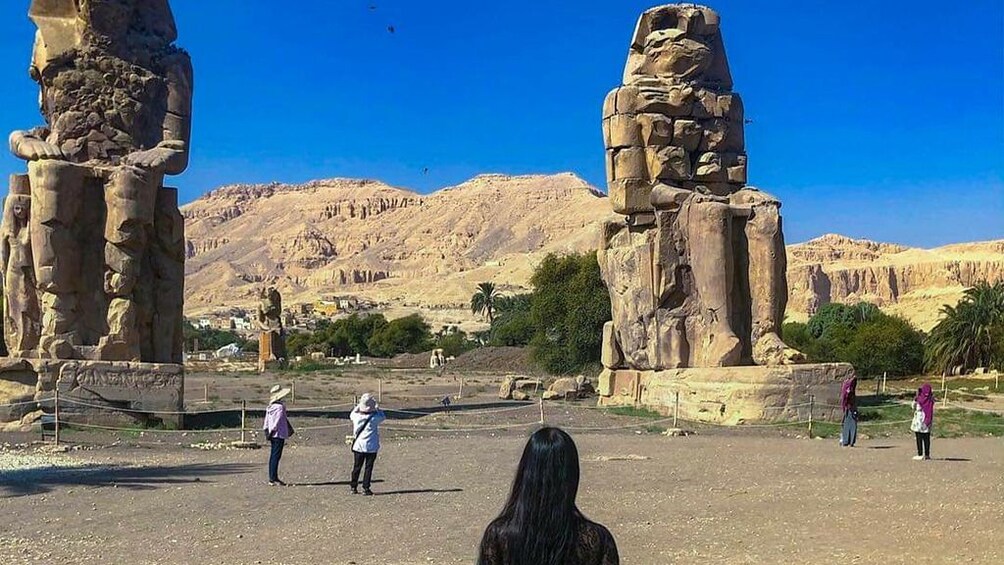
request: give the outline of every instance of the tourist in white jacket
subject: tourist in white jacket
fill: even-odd
[[[379,432],[378,425],[387,418],[384,412],[378,408],[377,401],[370,393],[362,394],[358,404],[349,415],[353,426],[353,436],[352,449],[354,461],[351,477],[351,492],[358,495],[359,475],[364,466],[362,486],[364,495],[372,495],[371,482],[373,468],[380,446]]]

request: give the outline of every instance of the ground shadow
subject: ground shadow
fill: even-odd
[[[953,462],[971,462],[972,460],[968,458],[961,458],[947,457],[945,458],[936,458],[934,459],[938,461]]]
[[[877,450],[882,450],[895,449],[899,448],[899,446],[889,445],[881,445],[879,446],[870,446],[866,449]]]
[[[304,487],[314,487],[337,486],[349,486],[351,485],[350,481],[333,481],[310,483],[301,482],[293,483],[288,483],[287,486]],[[372,484],[383,483],[385,480],[375,479],[371,481]]]
[[[401,490],[393,491],[375,492],[374,495],[377,496],[402,495],[407,494],[439,493],[448,493],[463,492],[463,489],[459,488],[453,488],[449,489],[421,489]]]
[[[47,493],[59,486],[74,486],[115,487],[136,490],[150,490],[169,485],[190,484],[206,482],[204,478],[250,472],[260,466],[246,464],[231,463],[227,464],[199,464],[146,467],[130,467],[111,465],[90,465],[75,467],[48,466],[0,472],[0,499]]]

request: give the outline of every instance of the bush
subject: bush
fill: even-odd
[[[924,335],[902,318],[886,315],[873,305],[861,303],[854,306],[829,304],[820,309],[806,324],[796,323],[785,323],[782,328],[783,337],[787,344],[803,352],[811,362],[850,362],[861,375],[880,375],[884,373],[899,376],[917,374],[923,370],[924,350]]]

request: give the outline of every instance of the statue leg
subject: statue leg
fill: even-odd
[[[138,326],[140,313],[136,299],[137,285],[150,282],[138,280],[143,261],[148,251],[148,233],[153,224],[157,192],[163,175],[134,167],[122,166],[113,173],[106,187],[106,199],[107,217],[105,227],[105,291],[110,300],[108,310],[108,334],[99,341],[99,355],[102,360],[141,361],[140,331]]]
[[[39,344],[40,355],[60,359],[72,359],[75,355],[74,346],[79,344],[76,327],[81,276],[80,250],[74,227],[82,202],[82,189],[88,170],[72,163],[55,160],[29,161],[32,207],[29,222],[32,255],[42,317]]]
[[[787,301],[786,256],[779,202],[771,196],[755,191],[745,190],[736,194],[735,198],[752,207],[752,213],[745,226],[749,252],[749,278],[752,303],[752,318],[751,339],[754,362],[759,365],[771,365],[788,364],[802,360],[804,356],[784,344],[779,336]]]
[[[689,260],[698,292],[700,311],[698,315],[702,328],[695,366],[704,367],[734,366],[740,363],[742,346],[733,329],[729,306],[733,280],[732,243],[731,231],[732,213],[728,204],[715,201],[701,201],[695,198],[685,205],[683,213],[687,223],[686,231],[689,249]]]

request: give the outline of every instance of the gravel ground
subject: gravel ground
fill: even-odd
[[[305,432],[294,438],[283,461],[282,475],[296,486],[270,487],[265,484],[266,451],[194,449],[178,438],[146,444],[147,436],[102,441],[109,445],[60,453],[8,445],[0,450],[0,563],[372,563],[383,564],[472,563],[482,530],[503,504],[528,428],[476,433],[389,432],[376,467],[375,498],[352,497],[344,483],[351,463],[339,429]],[[953,439],[934,442],[935,462],[914,462],[910,437],[865,441],[854,449],[841,449],[832,441],[795,439],[770,433],[738,434],[710,430],[684,439],[628,430],[613,432],[575,432],[584,470],[579,502],[584,513],[612,529],[625,564],[718,563],[1004,563],[1004,484],[1001,480],[1004,444],[1000,439]],[[602,421],[576,419],[570,414],[560,423],[585,427]],[[71,434],[70,440],[83,441],[90,436]]]

